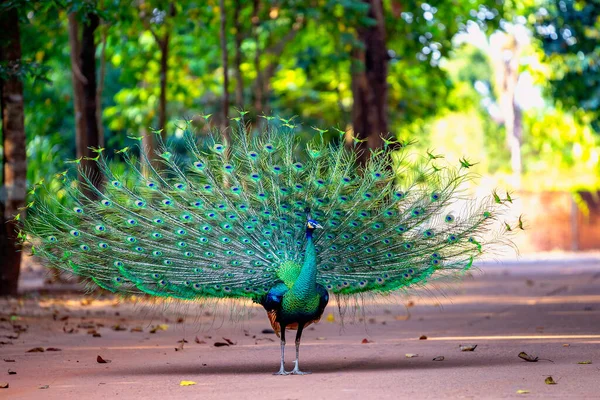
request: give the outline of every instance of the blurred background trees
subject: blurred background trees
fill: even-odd
[[[224,129],[237,108],[249,111],[246,118],[255,125],[264,124],[263,113],[289,118],[297,114],[307,137],[316,133],[309,126],[336,127],[364,140],[363,147],[380,147],[383,138],[416,139],[418,150],[434,149],[454,161],[464,156],[480,162],[473,169],[484,175],[488,184],[529,191],[598,189],[600,172],[600,70],[600,2],[571,0],[461,0],[428,2],[412,0],[138,0],[130,1],[98,0],[5,0],[0,6],[3,24],[0,68],[3,124],[2,219],[10,222],[25,203],[24,189],[43,179],[50,183],[70,159],[93,171],[97,148],[104,147],[119,168],[120,156],[114,151],[140,143],[151,156],[156,148],[156,134],[174,142],[181,137],[180,119],[187,118],[200,128],[209,123]],[[2,251],[2,274],[15,266]],[[8,242],[12,227],[0,234],[0,244]],[[22,107],[12,100],[23,87]],[[26,138],[27,171],[22,157]]]

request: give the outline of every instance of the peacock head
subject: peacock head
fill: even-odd
[[[313,231],[316,229],[320,229],[324,227],[321,225],[315,220],[311,218],[310,210],[311,209],[307,207],[305,210],[306,215],[307,219],[306,232],[306,237],[308,238],[312,237]]]
[[[316,229],[321,229],[324,227],[316,221],[312,219],[308,219],[307,222],[307,230],[311,230],[312,231]]]

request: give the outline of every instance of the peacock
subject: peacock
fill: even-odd
[[[464,186],[473,176],[466,158],[457,167],[441,164],[441,157],[428,152],[426,156],[410,157],[406,150],[409,143],[385,139],[383,148],[371,151],[366,161],[360,160],[360,140],[351,138],[341,129],[303,129],[291,121],[268,117],[262,129],[251,129],[240,116],[229,130],[194,135],[188,122],[178,146],[161,144],[153,160],[131,147],[115,151],[125,160],[127,169],[117,168],[106,159],[103,148],[94,149],[104,185],[98,189],[97,179],[79,168],[78,181],[65,172],[59,175],[64,182],[61,194],[47,192],[42,182],[34,188],[22,236],[31,244],[33,253],[47,260],[48,264],[70,272],[110,292],[199,301],[214,298],[248,299],[263,306],[279,339],[281,356],[278,375],[305,374],[299,367],[299,348],[304,327],[319,321],[332,294],[338,301],[367,294],[385,294],[465,271],[500,238],[494,229],[508,203],[495,194],[484,200],[469,199],[464,193]],[[296,330],[296,355],[293,371],[284,370],[286,330]]]

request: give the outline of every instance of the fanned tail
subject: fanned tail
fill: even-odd
[[[302,145],[290,120],[280,126],[271,123],[261,134],[251,133],[242,121],[232,130],[230,144],[216,131],[200,142],[188,132],[185,137],[187,153],[178,155],[173,147],[162,146],[158,154],[161,165],[155,169],[141,150],[141,160],[136,160],[128,148],[118,151],[127,163],[127,172],[119,174],[100,153],[98,161],[105,182],[103,190],[96,189],[82,170],[83,184],[72,181],[63,174],[65,191],[72,200],[68,208],[55,195],[35,197],[25,228],[36,254],[46,259],[53,265],[89,279],[106,290],[123,293],[146,293],[154,296],[193,299],[209,297],[235,297],[260,298],[275,284],[282,281],[280,266],[289,262],[301,264],[305,242],[305,209],[326,228],[316,235],[319,261],[318,281],[335,294],[349,294],[371,291],[383,292],[395,290],[447,273],[468,268],[495,239],[489,236],[490,227],[496,222],[504,205],[490,197],[489,201],[469,200],[460,196],[463,185],[472,178],[467,166],[438,168],[429,159],[416,163],[399,160],[382,151],[374,151],[365,166],[358,165],[356,152],[344,146],[342,136],[330,143],[324,142],[322,129],[308,145]]]

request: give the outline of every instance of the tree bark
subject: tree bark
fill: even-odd
[[[99,24],[99,17],[94,14],[87,14],[87,20],[83,25],[81,41],[79,37],[79,25],[75,14],[71,13],[68,17],[69,27],[69,41],[71,49],[71,60],[76,133],[76,157],[81,159],[80,164],[97,188],[102,185],[102,179],[97,162],[90,160],[97,155],[90,149],[100,147],[101,140],[98,125],[96,70],[96,55],[95,32]],[[93,191],[82,185],[82,192],[91,199],[96,197]]]
[[[364,164],[370,155],[368,149],[380,148],[383,144],[381,136],[388,137],[387,98],[388,89],[387,85],[388,65],[389,58],[386,45],[385,25],[382,0],[362,0],[370,5],[369,17],[377,21],[376,25],[368,27],[360,26],[357,30],[359,39],[364,45],[363,49],[354,51],[353,57],[354,61],[352,77],[353,107],[353,128],[355,137],[365,141],[358,144],[356,149],[359,154],[359,161]]]
[[[235,51],[234,70],[236,82],[235,96],[236,98],[236,104],[240,109],[244,109],[244,95],[243,97],[244,87],[243,76],[241,70],[242,56],[241,47],[243,39],[242,25],[240,21],[240,12],[242,7],[241,0],[235,0],[234,16],[235,40]]]
[[[224,130],[228,127],[229,123],[228,110],[229,112],[229,85],[228,62],[226,27],[226,13],[224,0],[219,0],[220,14],[220,41],[222,57],[223,77],[223,91],[222,104],[223,126]]]
[[[19,77],[15,75],[0,81],[1,97],[2,126],[4,155],[2,161],[3,169],[0,196],[0,295],[17,295],[21,258],[21,245],[17,237],[17,223],[14,218],[25,204],[26,192],[26,145],[25,141],[23,87]],[[9,66],[18,66],[21,62],[21,53],[18,11],[15,7],[0,13],[0,26],[4,27],[4,33],[0,42],[0,62],[5,63]]]
[[[97,111],[98,131],[98,135],[99,147],[105,147],[105,138],[104,129],[102,121],[102,96],[104,88],[105,79],[106,73],[106,63],[107,27],[105,23],[102,29],[102,46],[100,56],[100,65],[99,78],[97,90],[96,95]]]
[[[80,59],[81,61],[81,72],[85,79],[83,86],[83,99],[85,127],[84,141],[86,145],[82,154],[86,157],[92,158],[97,155],[89,148],[96,148],[100,147],[100,137],[98,115],[96,67],[96,53],[95,32],[99,25],[99,17],[95,14],[88,14],[87,20],[83,25]],[[82,164],[95,186],[100,188],[102,184],[102,179],[98,165],[95,161],[83,159]],[[88,195],[92,195],[91,191]]]
[[[254,65],[256,73],[256,78],[253,93],[254,91],[254,106],[256,115],[259,116],[263,114],[264,107],[263,100],[263,84],[261,78],[261,74],[260,61],[261,55],[258,31],[260,24],[259,12],[260,8],[260,0],[253,0],[253,7],[251,20],[253,28],[253,34],[256,46],[254,57]]]
[[[160,42],[159,40],[159,45],[161,54],[160,67],[160,84],[159,107],[159,124],[158,129],[161,130],[161,136],[163,140],[166,140],[167,134],[166,130],[167,116],[167,101],[166,97],[167,85],[168,63],[169,41],[169,34],[168,31]]]

